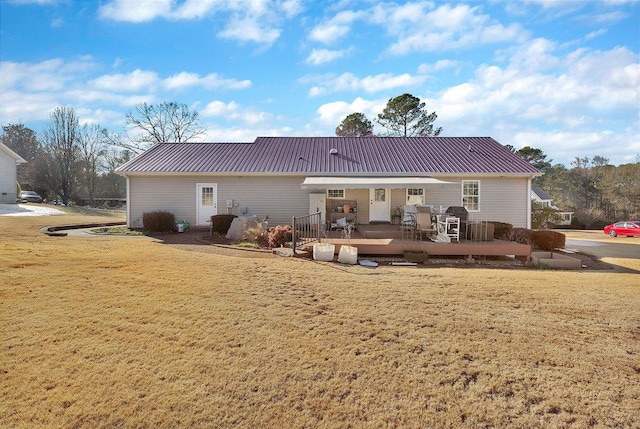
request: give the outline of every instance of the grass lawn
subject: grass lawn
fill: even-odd
[[[637,427],[640,404],[640,276],[633,272],[431,268],[381,267],[374,269],[276,257],[239,257],[189,251],[146,237],[50,237],[38,232],[42,226],[108,221],[115,218],[69,213],[58,217],[0,217],[0,427],[172,428],[179,427],[299,428],[462,427]]]

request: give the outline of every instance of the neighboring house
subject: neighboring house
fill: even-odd
[[[268,216],[270,225],[291,223],[292,216],[301,216],[320,210],[323,215],[332,200],[343,199],[356,204],[358,223],[390,222],[397,209],[408,203],[430,205],[437,209],[463,205],[469,211],[469,220],[506,221],[517,227],[530,227],[531,211],[531,179],[543,173],[490,137],[259,137],[253,143],[159,143],[116,170],[127,178],[127,225],[140,228],[143,213],[163,209],[195,225],[207,225],[211,215],[225,213]]]
[[[4,144],[0,142],[0,203],[17,203],[17,165],[19,164],[26,163],[26,161]]]
[[[550,196],[545,190],[538,186],[532,185],[531,193],[531,197],[532,201],[540,204],[544,207],[550,208],[558,212],[562,219],[559,225],[571,225],[573,212],[562,211],[554,205]]]

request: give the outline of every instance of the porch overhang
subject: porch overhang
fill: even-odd
[[[431,185],[435,185],[456,184],[457,182],[444,181],[430,177],[343,177],[323,176],[321,177],[307,177],[301,185],[302,189],[309,188],[332,189],[395,188],[418,188]]]

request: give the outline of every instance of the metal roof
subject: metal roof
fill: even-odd
[[[550,195],[542,188],[538,186],[534,185],[532,185],[531,190],[537,195],[540,200],[550,200],[552,199]]]
[[[407,175],[475,173],[484,174],[542,175],[536,168],[490,137],[259,137],[252,143],[159,143],[117,169],[122,174],[148,173],[213,173],[335,175]]]

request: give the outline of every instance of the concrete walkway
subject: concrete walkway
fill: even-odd
[[[65,213],[49,205],[45,204],[32,203],[30,204],[0,204],[0,216],[41,216],[60,215]]]

